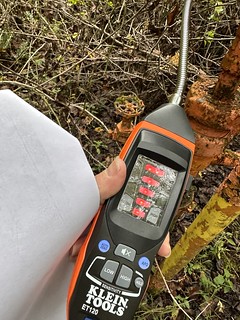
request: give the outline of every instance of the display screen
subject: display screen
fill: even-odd
[[[139,155],[132,170],[128,181],[118,205],[117,209],[121,212],[129,214],[145,222],[156,226],[160,225],[165,209],[169,200],[172,189],[176,181],[177,175],[177,171],[167,166],[157,162],[143,155]]]

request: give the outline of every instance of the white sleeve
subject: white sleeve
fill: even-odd
[[[36,320],[41,319],[48,320],[65,320],[65,305],[72,264],[66,256],[69,249],[92,219],[99,205],[99,193],[93,174],[78,140],[21,99],[9,90],[1,90],[0,95],[0,228],[0,319],[9,320]],[[42,297],[46,297],[45,304]]]

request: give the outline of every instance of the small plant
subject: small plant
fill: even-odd
[[[79,2],[79,0],[68,0],[68,4],[71,5],[77,5]]]
[[[204,34],[204,44],[205,46],[212,43],[212,42],[214,38],[215,32],[215,30],[208,30],[210,31],[206,31]]]
[[[214,11],[209,18],[209,20],[213,20],[218,22],[220,19],[221,14],[225,13],[224,12],[223,2],[221,1],[217,1],[213,0],[210,2],[213,6],[214,4]]]
[[[210,3],[214,8],[213,13],[210,15],[209,20],[209,21],[214,22],[219,22],[221,18],[221,16],[224,12],[224,7],[222,1],[219,1],[211,0]],[[213,40],[215,36],[216,31],[215,29],[211,29],[211,30],[205,32],[204,35],[204,45],[206,46],[212,43]]]
[[[233,289],[233,284],[231,280],[233,276],[227,269],[224,269],[224,273],[222,274],[217,275],[216,277],[212,279],[209,277],[207,275],[203,270],[201,273],[200,278],[200,282],[204,290],[203,292],[202,292],[205,297],[208,296],[215,296],[218,292],[222,291],[225,293],[227,293]]]
[[[95,149],[98,155],[101,154],[101,150],[102,148],[106,148],[106,145],[102,142],[104,141],[98,140],[94,140],[93,142],[93,146]]]
[[[236,244],[233,239],[233,234],[229,232],[225,232],[221,234],[217,239],[214,246],[212,247],[211,251],[213,256],[215,256],[219,259],[226,257],[227,252],[229,251],[227,247],[226,248],[226,244],[230,244],[232,246],[236,247]]]
[[[3,29],[0,33],[0,52],[3,51],[4,51],[10,46],[13,35],[11,32],[5,31]]]
[[[202,296],[205,301],[219,300],[219,305],[223,304],[224,308],[224,303],[222,299],[222,294],[227,294],[234,290],[234,286],[233,281],[236,277],[236,270],[237,266],[229,259],[229,248],[236,248],[236,255],[238,250],[237,246],[234,240],[234,234],[230,232],[225,231],[214,241],[205,249],[192,261],[188,265],[185,269],[186,274],[187,274],[194,278],[199,283],[200,287],[198,294]]]
[[[112,1],[105,0],[105,2],[109,7],[113,8],[114,6]]]
[[[226,269],[224,269],[224,274],[222,275],[220,274],[213,279],[214,284],[218,287],[217,288],[223,289],[224,293],[227,293],[233,289],[233,284],[231,280],[231,278],[234,276]]]
[[[185,309],[190,309],[190,304],[189,299],[188,297],[184,297],[180,295],[176,295],[178,296],[175,296],[175,298],[181,307]]]

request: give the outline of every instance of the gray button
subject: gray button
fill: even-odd
[[[161,211],[161,209],[154,207],[152,208],[151,208],[149,212],[146,220],[155,225],[156,225],[157,222],[159,218]]]
[[[124,288],[129,288],[129,286],[130,286],[133,274],[133,271],[128,267],[124,265],[122,266],[117,279],[116,284],[117,285]]]
[[[109,260],[104,264],[104,265],[101,271],[100,276],[103,279],[109,282],[112,282],[113,280],[119,265],[119,263],[115,261]]]
[[[133,198],[126,194],[125,193],[122,197],[120,202],[118,206],[118,210],[121,211],[125,211],[130,212],[132,207],[133,201],[134,201]]]
[[[136,251],[130,247],[127,246],[122,244],[119,244],[115,250],[115,255],[120,256],[130,261],[134,261],[135,255],[136,255]]]
[[[139,288],[140,288],[144,285],[144,281],[141,277],[137,277],[134,282],[136,287]]]

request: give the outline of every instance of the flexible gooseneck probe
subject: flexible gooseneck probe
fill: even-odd
[[[182,17],[181,31],[180,52],[180,58],[178,70],[178,78],[176,87],[175,91],[171,96],[169,100],[169,102],[173,104],[180,105],[183,93],[185,87],[187,72],[187,60],[188,56],[189,36],[189,30],[190,12],[191,8],[192,0],[186,0],[184,6]]]

